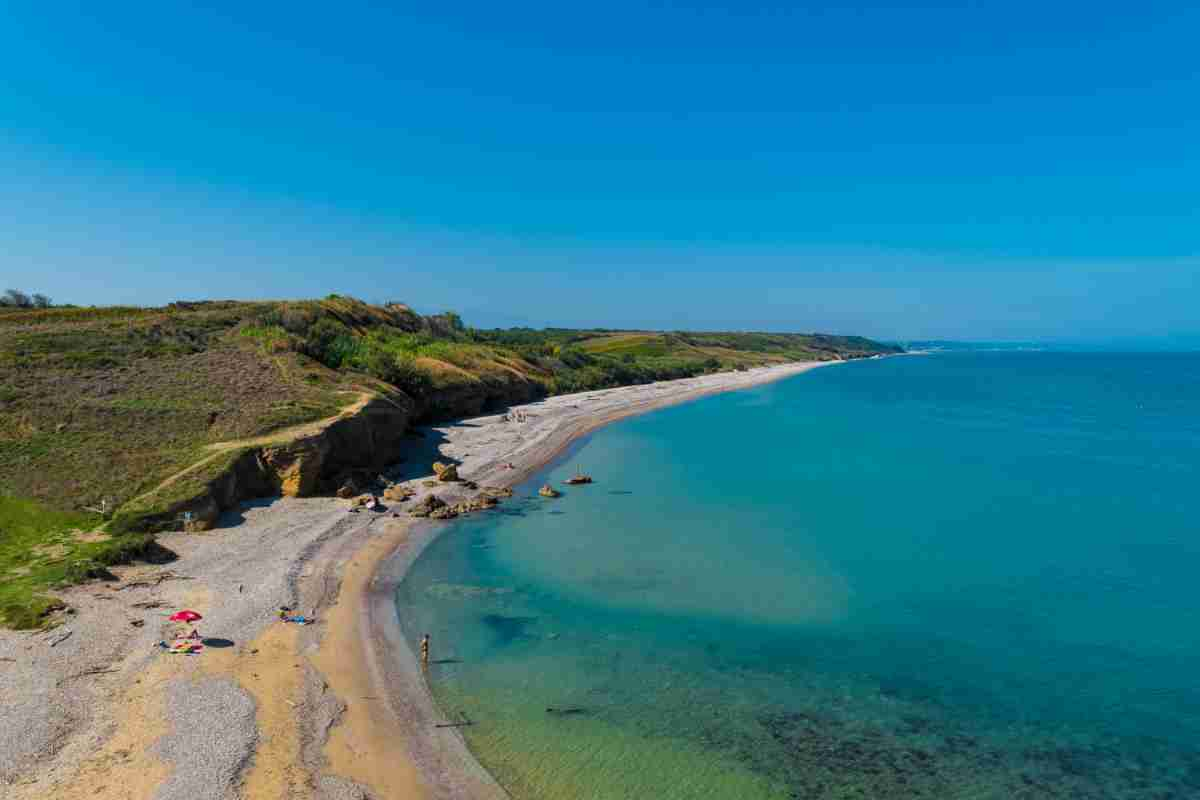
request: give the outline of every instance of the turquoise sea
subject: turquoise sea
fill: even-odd
[[[1200,788],[1200,354],[1149,354],[961,352],[858,362],[824,368],[771,385],[707,398],[616,423],[590,436],[497,511],[456,522],[426,550],[399,589],[397,601],[407,637],[432,634],[431,687],[447,718],[473,722],[462,730],[475,756],[518,798],[1198,798]],[[552,501],[533,496],[540,482],[566,479],[578,465],[597,479]]]

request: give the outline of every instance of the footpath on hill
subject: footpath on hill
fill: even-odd
[[[372,399],[381,396],[373,392],[363,391],[357,393],[354,401],[343,408],[336,414],[320,420],[288,427],[260,436],[209,444],[205,448],[211,454],[169,476],[152,489],[131,499],[128,503],[132,505],[143,502],[184,477],[188,476],[229,450],[283,444],[319,434],[335,422],[353,415],[366,406]]]

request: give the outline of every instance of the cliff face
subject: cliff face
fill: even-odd
[[[249,449],[238,457],[199,494],[170,506],[164,513],[145,518],[139,527],[153,531],[174,527],[181,514],[191,512],[190,530],[211,529],[222,512],[247,499],[266,496],[305,496],[333,489],[344,477],[357,471],[375,472],[402,457],[405,435],[415,415],[413,407],[393,399],[375,398],[354,414],[334,422],[319,433],[284,444]]]
[[[545,388],[531,379],[515,374],[490,375],[479,379],[448,382],[438,386],[436,391],[422,403],[421,414],[422,419],[437,420],[474,416],[510,406],[529,402],[545,394]]]
[[[338,420],[319,432],[287,443],[253,448],[241,454],[197,495],[169,506],[163,513],[143,518],[137,527],[153,532],[174,528],[183,514],[190,512],[193,520],[187,525],[192,531],[212,528],[221,514],[247,499],[270,496],[304,496],[335,491],[345,478],[356,473],[375,473],[402,457],[406,443],[405,435],[416,420],[466,417],[534,399],[543,393],[541,385],[514,374],[481,380],[465,381],[441,388],[430,402],[417,404],[400,395],[374,398],[353,414]]]

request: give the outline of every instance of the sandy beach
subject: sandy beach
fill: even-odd
[[[0,631],[0,794],[18,800],[67,797],[220,799],[233,798],[492,798],[508,796],[473,760],[456,728],[447,726],[429,696],[417,661],[400,635],[393,590],[423,549],[445,525],[414,520],[404,510],[431,491],[451,503],[474,494],[457,483],[427,487],[433,460],[456,462],[461,477],[487,487],[516,485],[562,452],[573,440],[615,419],[707,395],[778,380],[831,362],[787,365],[555,397],[518,407],[520,423],[497,414],[423,428],[406,459],[388,474],[418,491],[416,498],[382,513],[348,513],[349,501],[325,497],[275,499],[246,503],[208,532],[164,535],[160,540],[178,559],[115,569],[119,581],[83,585],[60,593],[75,612],[53,630],[37,633]],[[199,626],[208,646],[200,656],[169,655],[154,645],[178,628],[166,616],[184,606],[205,615]],[[274,615],[281,604],[318,619],[315,625],[280,624]]]

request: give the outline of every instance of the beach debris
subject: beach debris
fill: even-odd
[[[371,494],[365,494],[353,500],[352,509],[363,508],[370,511],[381,511],[385,510],[383,506],[375,495]]]
[[[561,496],[561,493],[548,484],[545,484],[538,490],[538,494],[543,497],[550,498],[557,498]]]
[[[108,667],[99,667],[97,668],[89,669],[66,677],[57,682],[60,684],[66,681],[88,676],[103,674],[115,673],[120,670]]]
[[[150,587],[157,586],[168,580],[193,580],[191,576],[179,575],[169,570],[165,570],[157,574],[140,579],[128,582],[118,586],[111,586],[112,591],[123,591],[127,589],[142,587]]]
[[[145,623],[145,620],[137,619],[133,619],[135,620],[130,620],[130,625],[136,628],[144,627]]]
[[[53,648],[65,641],[73,635],[73,631],[69,630],[49,642],[49,647]]]
[[[432,466],[434,472],[437,476],[437,480],[441,482],[456,482],[460,480],[458,473],[457,468],[454,464],[444,464],[441,462],[434,462]]]

